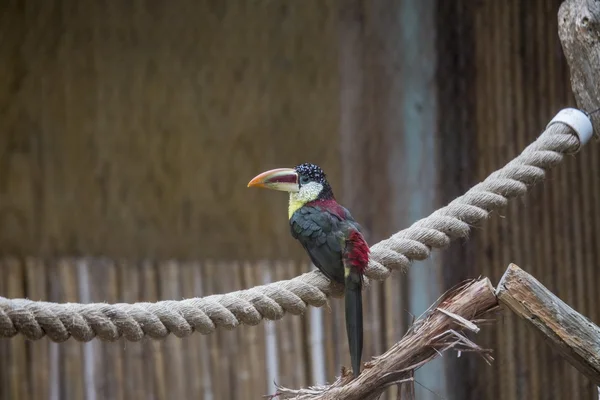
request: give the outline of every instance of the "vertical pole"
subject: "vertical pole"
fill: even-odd
[[[393,186],[393,215],[402,215],[404,220],[400,226],[408,226],[417,220],[426,216],[436,208],[438,167],[436,145],[438,134],[437,86],[435,80],[437,60],[436,49],[436,33],[435,18],[437,7],[436,0],[401,0],[397,16],[397,23],[400,28],[397,49],[402,55],[398,58],[401,81],[401,108],[397,112],[405,143],[392,142],[389,160],[390,176],[397,176],[398,183]],[[414,314],[418,315],[425,311],[439,296],[443,291],[442,269],[436,253],[430,258],[408,272],[409,310]],[[440,395],[444,397],[447,389],[443,359],[436,359],[416,371],[415,378],[421,385],[415,387],[416,398],[436,400]]]
[[[340,11],[340,128],[344,202],[348,205],[356,219],[364,226],[371,243],[389,236],[397,226],[407,226],[432,212],[436,206],[437,167],[436,163],[437,109],[435,28],[436,0],[374,0],[368,2],[358,1],[344,2]],[[365,324],[368,341],[378,345],[367,350],[373,352],[380,345],[384,349],[402,336],[411,320],[409,312],[419,314],[437,299],[443,288],[442,274],[435,257],[408,272],[407,277],[397,274],[383,283],[374,283],[370,290],[379,290],[377,304],[373,304],[373,297],[366,298],[365,312],[377,314],[364,317],[376,321],[375,329],[367,331],[370,324]],[[446,386],[442,361],[437,361],[429,364],[417,373],[416,379],[429,390],[418,389],[417,398],[436,398],[430,391],[443,393]]]

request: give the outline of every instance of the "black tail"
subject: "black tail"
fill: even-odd
[[[346,327],[352,366],[354,377],[357,377],[360,373],[361,362],[363,342],[363,322],[362,299],[362,279],[356,272],[351,271],[345,280],[345,309]]]

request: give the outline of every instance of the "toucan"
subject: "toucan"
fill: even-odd
[[[248,187],[257,187],[289,192],[288,217],[292,236],[298,240],[308,254],[312,262],[329,280],[344,284],[346,330],[352,367],[353,376],[357,377],[360,373],[363,342],[363,322],[362,299],[363,275],[368,263],[370,249],[365,240],[361,226],[354,220],[349,211],[338,203],[322,169],[318,166],[310,163],[304,163],[292,168],[278,168],[261,173],[248,182]]]

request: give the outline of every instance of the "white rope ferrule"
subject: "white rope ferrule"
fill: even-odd
[[[562,123],[570,127],[577,135],[581,146],[587,144],[593,135],[593,127],[590,118],[583,112],[574,108],[565,108],[558,112],[556,116],[550,121],[546,128],[546,129],[555,123]]]

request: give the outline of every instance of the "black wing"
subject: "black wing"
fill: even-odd
[[[341,206],[339,206],[344,212],[344,221],[343,226],[346,230],[350,229],[354,229],[361,233],[364,237],[364,232],[362,226],[357,222],[354,219],[350,213],[345,207]]]
[[[323,209],[310,206],[304,206],[295,212],[290,220],[290,224],[292,236],[300,242],[309,255],[314,265],[329,279],[340,283],[344,282],[343,250],[345,246],[345,240],[341,224],[342,221],[335,215]]]

